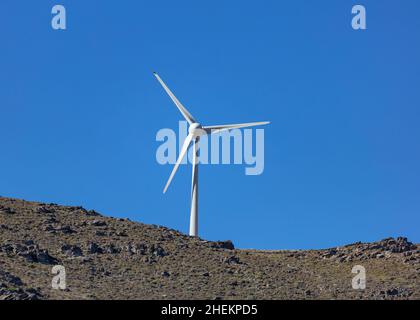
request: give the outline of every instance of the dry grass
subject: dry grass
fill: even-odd
[[[375,258],[378,253],[388,251],[387,247],[372,249],[363,244],[343,248],[343,258],[325,256],[328,250],[288,251],[230,250],[200,239],[192,238],[170,229],[101,216],[78,207],[68,207],[30,202],[0,197],[0,251],[0,272],[6,272],[20,278],[23,283],[20,288],[26,289],[33,288],[42,299],[264,299],[420,299],[419,274],[420,270],[418,245],[401,252],[393,252],[382,258]],[[41,249],[47,249],[50,256],[59,261],[52,264],[30,261],[24,256],[6,250],[5,246],[22,244],[26,241],[31,241]],[[66,267],[68,290],[54,290],[51,286],[51,267],[57,263]],[[362,264],[367,270],[367,290],[355,290],[351,288],[352,266]],[[78,246],[82,251],[82,256],[72,256],[61,248],[66,245]],[[92,242],[98,245],[105,253],[89,253],[89,246]],[[0,281],[6,289],[12,291],[13,285],[0,277]],[[108,248],[115,248],[114,252],[107,252]],[[358,257],[353,256],[362,250]]]

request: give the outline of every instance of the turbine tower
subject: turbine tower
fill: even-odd
[[[181,151],[172,171],[163,191],[164,194],[169,186],[183,159],[186,154],[191,143],[193,143],[193,153],[192,176],[191,199],[190,223],[189,236],[198,236],[198,148],[200,137],[204,135],[216,133],[229,130],[256,126],[268,124],[270,122],[257,122],[237,124],[218,125],[208,126],[202,126],[179,101],[155,71],[153,74],[170,97],[188,123],[189,123],[188,135],[184,141]]]

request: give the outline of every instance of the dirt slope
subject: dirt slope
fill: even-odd
[[[420,246],[410,243],[406,238],[388,239],[373,243],[358,243],[331,249],[303,251],[273,251],[235,250],[231,242],[210,242],[190,237],[170,229],[102,216],[93,211],[88,211],[82,208],[32,202],[0,197],[0,299],[337,299],[420,299]],[[51,270],[54,265],[63,265],[66,270],[67,290],[53,289],[51,283],[53,276]],[[362,265],[366,270],[366,290],[352,290],[351,280],[355,275],[351,271],[354,265]]]

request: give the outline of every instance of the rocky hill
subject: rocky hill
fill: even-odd
[[[236,250],[230,241],[212,242],[187,236],[171,229],[102,216],[94,211],[88,211],[82,208],[32,202],[0,197],[0,299],[420,299],[420,246],[409,242],[406,238],[389,238],[373,243],[357,243],[341,247],[319,250],[295,251]],[[55,264],[65,266],[67,289],[52,289],[52,268]],[[351,283],[354,276],[351,271],[354,265],[362,265],[366,271],[366,290],[353,290]]]

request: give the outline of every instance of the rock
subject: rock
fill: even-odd
[[[37,209],[37,211],[38,213],[43,214],[48,214],[53,213],[56,211],[52,208],[50,208],[46,206],[42,206]]]
[[[7,272],[3,271],[0,270],[0,280],[4,281],[9,284],[11,284],[15,286],[19,286],[23,285],[23,284],[22,280],[18,277],[11,274]],[[0,287],[6,287],[6,285],[7,284],[3,283],[2,284]]]
[[[145,255],[147,250],[147,246],[145,244],[141,243],[140,244],[136,244],[135,247],[135,252],[136,254]]]
[[[6,244],[0,247],[0,250],[12,255],[20,256],[24,258],[30,262],[46,264],[55,264],[59,261],[50,255],[47,250],[39,248],[37,244],[36,246],[31,239],[30,241],[23,242],[28,244],[27,245],[23,244]]]
[[[108,224],[104,221],[96,220],[92,220],[94,221],[90,222],[90,225],[95,226],[105,226]]]
[[[367,247],[371,249],[376,247],[377,248],[382,250],[380,251],[389,251],[393,253],[401,253],[409,251],[414,250],[417,248],[414,244],[408,241],[406,237],[398,237],[397,239],[391,238],[387,238],[382,240],[378,242],[376,246],[369,246]]]
[[[149,252],[153,254],[154,256],[163,257],[167,254],[163,248],[159,245],[153,245],[149,248]]]
[[[416,262],[418,259],[417,257],[413,256],[409,256],[408,258],[404,259],[404,263]]]
[[[16,290],[16,288],[7,288],[3,289],[0,289],[0,300],[39,300],[42,296],[39,291],[38,291],[34,289],[24,289],[20,288]]]
[[[232,242],[233,241],[228,240],[226,241],[222,241],[210,242],[210,247],[215,248],[226,249],[230,250],[234,250],[235,248]]]
[[[328,251],[321,254],[321,257],[328,258],[330,258],[336,255],[337,254],[337,250],[335,249],[329,249]]]
[[[336,260],[340,263],[341,263],[345,261],[346,259],[346,257],[341,257]]]
[[[87,210],[81,206],[72,206],[74,207],[69,207],[69,210],[72,211],[80,211],[85,213],[86,211],[87,213]]]
[[[58,223],[58,222],[57,218],[53,215],[51,215],[47,217],[45,221],[45,223],[49,224]]]
[[[223,264],[224,263],[231,264],[241,264],[240,259],[238,257],[234,256],[228,256],[230,257],[226,257],[222,259]]]
[[[14,214],[16,213],[15,210],[11,209],[13,208],[7,207],[2,207],[4,206],[0,207],[0,212],[2,212],[6,214]]]
[[[393,288],[394,289],[390,289],[386,291],[386,294],[391,296],[398,295],[399,291],[397,289]]]
[[[153,264],[157,262],[155,258],[154,257],[144,256],[142,259],[142,261],[148,264]]]
[[[130,255],[132,255],[136,253],[135,248],[130,242],[125,248],[126,252]]]
[[[34,241],[32,240],[27,240],[22,243],[27,246],[31,246],[35,245]]]
[[[85,213],[87,216],[100,216],[100,214],[94,210],[90,210]]]
[[[106,253],[111,254],[117,254],[121,252],[121,249],[117,247],[113,244],[110,244],[105,246],[103,251]]]
[[[97,244],[93,242],[89,242],[88,247],[88,253],[91,254],[101,254],[103,253],[103,249]]]
[[[126,232],[124,231],[120,231],[115,234],[118,236],[123,237],[127,237],[128,236]]]
[[[53,226],[49,224],[43,229],[46,231],[50,233],[55,233],[59,232],[65,234],[71,234],[76,233],[76,231],[72,229],[69,225],[53,227]]]
[[[126,246],[126,250],[128,254],[133,255],[133,254],[144,255],[147,253],[147,247],[145,244],[141,243],[135,244],[130,243]]]
[[[65,254],[70,256],[75,257],[83,256],[83,252],[81,248],[77,246],[73,245],[65,245],[61,247],[61,251]]]
[[[164,270],[161,274],[161,276],[165,277],[169,277],[170,276],[169,272],[165,271]]]
[[[37,262],[44,264],[57,264],[58,260],[50,255],[49,256],[48,250],[42,250],[37,253],[36,258]]]
[[[49,233],[54,233],[56,232],[55,228],[50,225],[48,225],[44,228],[44,232],[45,231]]]
[[[50,264],[55,264],[59,261],[50,255],[49,256],[48,250],[29,250],[24,252],[20,252],[18,255],[26,259],[27,261],[35,263]]]
[[[70,226],[66,225],[67,226],[61,226],[57,228],[55,228],[55,231],[64,233],[65,234],[72,234],[77,232],[73,230]]]
[[[7,254],[12,254],[13,252],[13,246],[10,244],[7,243],[3,245],[0,245],[0,252],[5,252]]]

